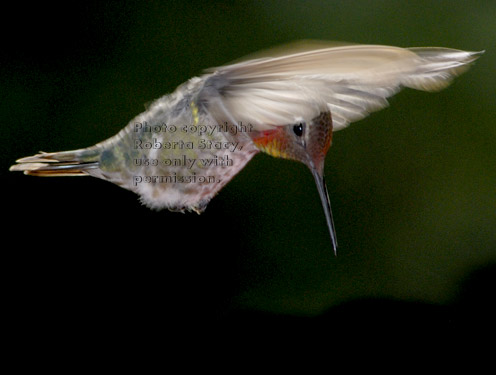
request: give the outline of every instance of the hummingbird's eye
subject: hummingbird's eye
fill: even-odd
[[[296,136],[301,137],[303,135],[304,127],[303,123],[298,123],[300,124],[295,124],[293,127],[293,132],[294,132]]]

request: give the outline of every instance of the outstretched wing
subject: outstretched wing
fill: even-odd
[[[276,126],[289,124],[302,119],[312,119],[327,107],[331,111],[333,118],[333,126],[335,131],[343,129],[351,123],[362,119],[372,112],[382,109],[388,105],[387,98],[395,94],[403,87],[427,91],[436,91],[447,87],[453,78],[463,72],[482,53],[443,48],[404,48],[376,45],[351,45],[316,49],[273,58],[263,58],[212,69],[212,75],[207,78],[204,86],[206,93],[212,89],[220,94],[218,106],[236,122],[252,123],[257,130],[266,130]]]

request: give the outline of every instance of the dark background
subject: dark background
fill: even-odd
[[[14,329],[13,347],[25,349],[29,344],[42,346],[48,337],[68,346],[88,339],[99,345],[135,336],[167,337],[175,329],[182,332],[224,328],[230,333],[251,327],[263,327],[267,336],[275,326],[290,332],[297,328],[333,335],[355,328],[415,332],[418,327],[434,327],[434,334],[447,335],[467,326],[480,333],[493,326],[496,248],[496,117],[495,92],[496,2],[488,1],[377,1],[107,2],[88,2],[78,5],[15,5],[2,24],[1,96],[2,158],[0,172],[4,202],[2,261],[7,329]],[[487,50],[474,67],[443,92],[434,94],[405,90],[390,100],[391,106],[336,134],[327,158],[326,173],[340,248],[334,257],[313,178],[303,165],[260,154],[222,190],[202,215],[150,211],[140,205],[136,195],[109,183],[91,178],[42,179],[7,172],[17,158],[38,153],[87,147],[115,134],[149,103],[210,66],[217,66],[265,48],[300,39],[314,39],[403,46],[442,46],[470,50]]]

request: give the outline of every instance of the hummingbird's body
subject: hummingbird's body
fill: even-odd
[[[257,152],[262,151],[274,156],[300,161],[307,165],[314,176],[324,208],[334,248],[337,244],[330,206],[324,179],[324,160],[332,140],[332,133],[386,106],[388,98],[405,86],[431,92],[446,87],[453,77],[461,73],[477,57],[479,53],[440,48],[421,48],[405,49],[396,47],[351,45],[342,47],[321,48],[274,58],[257,59],[218,68],[201,77],[191,79],[171,94],[158,99],[143,113],[139,115],[114,137],[86,149],[52,153],[44,153],[21,159],[10,169],[23,171],[27,174],[43,176],[89,175],[107,180],[137,193],[148,207],[159,209],[203,211],[212,197],[243,168]]]
[[[247,133],[249,128],[245,127],[246,132],[238,131],[238,127],[227,124],[218,124],[207,111],[198,106],[198,94],[201,90],[200,79],[192,79],[172,94],[159,99],[150,105],[147,111],[136,117],[117,135],[89,149],[80,150],[83,156],[90,151],[90,158],[97,163],[98,168],[90,168],[83,172],[113,182],[140,195],[142,202],[154,209],[169,209],[175,211],[193,210],[197,212],[203,211],[209,201],[251,158],[258,150],[254,145]]]

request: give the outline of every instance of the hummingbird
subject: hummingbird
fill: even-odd
[[[302,47],[292,51],[271,54],[210,69],[180,85],[173,93],[161,97],[150,104],[146,111],[138,115],[114,136],[90,147],[63,152],[41,152],[35,155],[18,159],[10,169],[34,176],[91,176],[106,180],[138,194],[142,203],[152,209],[168,209],[172,211],[204,211],[210,200],[259,152],[303,163],[308,167],[315,181],[329,231],[333,250],[337,251],[337,240],[330,202],[324,176],[324,161],[332,142],[333,133],[387,106],[387,99],[405,87],[425,91],[438,91],[448,86],[454,78],[462,73],[483,53],[436,47],[405,48],[381,45],[328,45]]]

